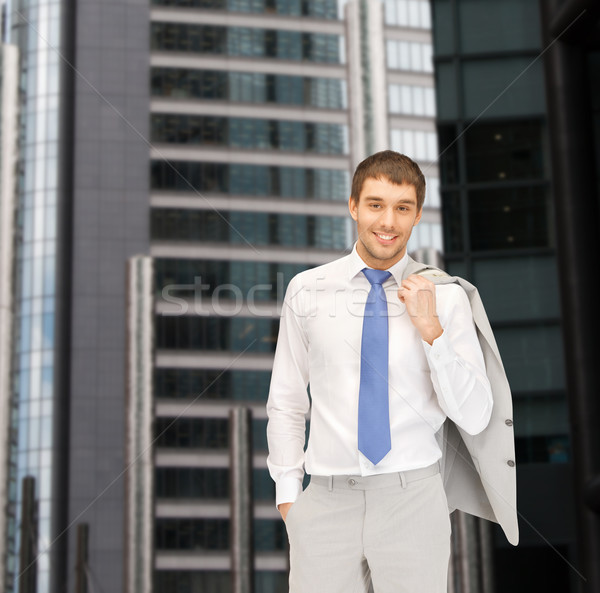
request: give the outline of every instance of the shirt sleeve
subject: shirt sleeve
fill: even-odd
[[[267,405],[267,439],[269,452],[267,463],[270,474],[276,484],[276,505],[287,502],[294,502],[302,490],[302,483],[304,475],[304,453],[306,418],[310,408],[310,402],[307,390],[309,374],[308,369],[308,341],[304,326],[304,311],[302,300],[302,283],[295,277],[288,286],[283,304],[278,338]]]
[[[432,382],[441,408],[448,417],[469,434],[474,435],[484,430],[489,423],[493,405],[492,391],[486,372],[484,359],[477,335],[467,294],[459,285],[450,284],[436,287],[438,313],[444,332],[431,345],[423,342],[431,374]]]

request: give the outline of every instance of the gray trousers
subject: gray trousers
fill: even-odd
[[[437,463],[431,467],[405,472],[364,477],[358,476],[313,476],[310,483],[290,509],[285,519],[290,545],[290,593],[367,593],[371,580],[376,593],[446,593],[451,531],[447,501]]]

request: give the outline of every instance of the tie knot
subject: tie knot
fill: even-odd
[[[364,268],[362,271],[372,286],[373,285],[382,285],[391,275],[390,271],[372,269],[368,268]]]

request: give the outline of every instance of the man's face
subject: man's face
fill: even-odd
[[[422,209],[417,211],[417,202],[416,191],[413,185],[391,183],[387,178],[376,179],[366,178],[357,204],[351,197],[349,201],[350,214],[357,223],[358,236],[357,251],[368,266],[377,269],[388,269],[403,257],[413,228],[421,219]]]

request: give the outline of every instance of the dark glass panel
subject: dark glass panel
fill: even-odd
[[[156,570],[154,574],[154,587],[153,591],[156,593],[201,593],[205,592],[216,593],[232,593],[232,578],[230,572],[212,571],[214,570],[204,572],[198,571],[162,570]]]
[[[539,6],[537,0],[503,0],[499,2],[495,0],[459,0],[458,6],[461,52],[466,53],[498,52],[521,50],[538,50],[541,44],[540,29]]]
[[[299,247],[317,247],[327,249],[344,249],[349,245],[350,239],[346,217],[341,217],[292,215],[229,211],[163,209],[156,208],[151,211],[151,235],[153,240],[186,241],[204,241],[260,245],[277,245]]]
[[[269,102],[284,104],[307,105],[320,108],[343,109],[346,104],[346,88],[343,80],[305,77],[256,73],[224,72],[220,71],[154,67],[151,73],[151,87],[153,96],[166,96],[178,98],[199,98],[207,100],[225,100],[236,102],[264,103]]]
[[[568,463],[570,460],[570,444],[568,436],[564,435],[541,435],[543,436],[515,437],[515,444],[516,460],[518,464],[529,463]]]
[[[458,191],[442,191],[442,198],[443,229],[444,233],[444,249],[446,253],[458,252],[462,252],[464,248],[463,235],[462,212],[460,194]]]
[[[560,326],[556,325],[544,325],[529,327],[517,327],[511,328],[497,327],[493,330],[511,387],[514,392],[541,391],[550,391],[564,389],[565,380],[564,371],[563,352]]]
[[[341,63],[339,36],[329,34],[260,29],[241,27],[153,22],[151,26],[151,49],[155,51],[170,51],[259,58],[263,57],[288,60],[333,63]]]
[[[347,170],[311,169],[288,167],[272,167],[257,165],[206,163],[179,161],[152,161],[150,175],[152,189],[173,191],[231,193],[244,195],[281,197],[293,199],[346,200],[349,190],[349,178]]]
[[[253,262],[229,260],[182,260],[158,257],[155,261],[155,288],[158,294],[185,296],[211,297],[218,285],[233,284],[239,288],[243,297],[248,295],[250,290],[258,284],[269,284],[269,287],[253,292],[253,298],[258,301],[275,300],[282,302],[286,286],[294,275],[312,266],[300,264]]]
[[[451,0],[436,0],[431,3],[433,20],[434,46],[436,55],[450,54],[454,53],[454,30],[452,8],[452,4]]]
[[[226,449],[228,445],[228,419],[209,418],[161,417],[156,419],[154,429],[155,437],[154,446],[164,448],[191,448],[214,449]]]
[[[447,120],[458,119],[460,115],[458,107],[458,78],[456,68],[453,62],[438,62],[435,67],[436,89],[437,100],[436,109],[439,120]]]
[[[469,225],[471,248],[476,251],[487,250],[509,250],[519,248],[548,247],[553,246],[551,211],[547,189],[543,187],[524,187],[469,191]]]
[[[154,390],[156,398],[193,399],[197,398],[242,401],[264,401],[268,393],[271,373],[267,371],[248,371],[209,369],[183,369],[155,368],[154,373]]]
[[[282,520],[277,519],[275,520],[254,520],[254,548],[256,552],[271,551],[286,551],[288,539],[285,524]],[[263,588],[256,591],[263,591]]]
[[[169,468],[157,467],[155,471],[155,492],[157,498],[214,499],[228,498],[229,494],[229,470],[225,468]]]
[[[471,182],[531,179],[543,179],[545,174],[543,156],[542,121],[530,120],[520,122],[477,123],[468,128],[464,134],[466,154],[467,182]]]
[[[211,10],[227,10],[232,12],[253,13],[270,13],[283,15],[302,16],[327,19],[338,19],[337,0],[152,0],[152,5],[210,9]]]
[[[217,418],[209,418],[161,417],[156,419],[154,428],[155,440],[155,446],[162,448],[216,449],[229,449],[229,419]],[[266,420],[253,420],[252,427],[253,450],[258,451],[267,451],[266,432]],[[262,400],[266,401],[268,390],[262,393]]]
[[[230,530],[229,519],[162,519],[158,518],[155,522],[155,546],[157,550],[229,550],[229,536]]]
[[[345,127],[338,124],[323,124],[242,118],[230,118],[206,116],[151,114],[151,138],[152,142],[187,144],[210,144],[240,148],[254,148],[330,154],[347,154],[348,148],[345,142]]]
[[[511,258],[477,259],[473,260],[473,280],[481,295],[490,321],[507,321],[558,318],[560,314],[560,308],[556,262],[554,257],[538,255],[534,256],[522,256]]]
[[[157,498],[170,499],[227,499],[229,495],[229,470],[225,468],[171,468],[157,467],[155,471],[155,492]],[[255,500],[264,500],[275,501],[275,485],[267,470],[253,469],[253,493]]]
[[[464,119],[530,116],[540,117],[544,115],[546,110],[545,104],[543,62],[528,56],[506,57],[499,58],[463,60],[461,64],[463,89],[463,114]],[[443,82],[440,77],[439,82]]]
[[[459,169],[458,146],[458,134],[455,125],[440,125],[438,128],[438,140],[440,153],[439,158],[440,174],[442,184],[446,185],[459,183]]]
[[[160,349],[225,351],[232,352],[261,352],[265,353],[274,352],[279,323],[278,319],[232,317],[157,316],[155,325],[156,329],[156,347]]]

